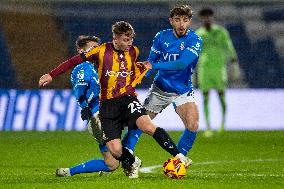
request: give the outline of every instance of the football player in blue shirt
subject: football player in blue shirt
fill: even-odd
[[[110,172],[116,170],[119,166],[119,161],[114,158],[108,150],[106,146],[102,143],[103,139],[103,133],[101,130],[101,124],[99,118],[99,98],[100,88],[99,84],[97,71],[95,69],[93,64],[89,62],[85,62],[78,65],[72,70],[71,77],[72,89],[77,101],[81,108],[81,118],[84,120],[88,120],[88,129],[91,135],[93,135],[97,140],[99,144],[99,149],[105,159],[95,159],[87,161],[70,168],[60,168],[56,170],[56,175],[64,177],[82,173],[102,172]],[[92,36],[79,36],[76,42],[77,50],[80,53],[89,49],[95,46],[99,46],[99,38]],[[122,141],[123,144],[132,154],[136,144],[142,132],[139,128],[135,130],[131,130],[126,133]]]
[[[177,113],[185,125],[185,129],[179,140],[177,147],[185,156],[191,148],[195,140],[198,128],[198,122],[199,118],[198,109],[195,101],[191,77],[193,71],[197,64],[202,44],[201,38],[196,35],[196,33],[189,28],[192,20],[192,8],[188,5],[175,6],[171,11],[169,19],[172,29],[163,30],[157,33],[153,41],[148,61],[140,62],[150,69],[159,70],[150,89],[150,92],[144,102],[144,106],[152,119],[170,104],[172,103]]]

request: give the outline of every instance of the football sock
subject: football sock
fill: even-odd
[[[170,137],[167,132],[163,129],[159,127],[157,127],[155,133],[154,131],[153,137],[157,142],[160,146],[172,155],[175,156],[179,153],[180,153],[177,148],[175,144]]]
[[[80,164],[70,168],[70,172],[71,176],[76,174],[85,173],[89,173],[102,171],[109,172],[110,170],[107,165],[106,165],[104,160],[100,159],[93,159],[95,160],[90,160],[86,162]]]
[[[124,147],[122,147],[122,155],[119,157],[114,157],[121,162],[122,162],[123,166],[130,167],[135,161],[135,156],[129,152],[129,150]]]
[[[207,128],[205,129],[210,129],[209,118],[209,95],[205,95],[203,96],[204,100],[203,103],[204,103],[203,107],[204,105],[204,113],[205,117],[206,125]]]
[[[197,131],[191,131],[187,129],[185,129],[181,136],[177,145],[178,149],[182,154],[186,156],[187,154],[190,150],[191,149],[196,137],[197,133]]]
[[[133,152],[134,152],[134,149],[142,133],[143,132],[139,129],[136,129],[132,130],[128,130],[127,134],[126,132],[122,140],[122,145]]]

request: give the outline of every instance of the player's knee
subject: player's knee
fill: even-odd
[[[199,126],[199,124],[198,120],[187,120],[187,125],[186,123],[187,129],[189,129],[191,131],[197,131]]]
[[[145,115],[143,116],[142,116],[136,120],[136,123],[139,129],[141,130],[145,133],[152,136],[154,133],[156,129],[156,127],[153,123],[149,118],[149,117]]]

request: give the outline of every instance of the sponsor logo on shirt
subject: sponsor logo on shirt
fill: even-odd
[[[107,70],[105,74],[105,76],[114,77],[112,76],[119,77],[125,77],[133,75],[135,73],[132,71],[117,71]]]
[[[179,56],[179,54],[175,53],[162,53],[163,57],[165,61],[173,61],[177,60],[177,59]]]

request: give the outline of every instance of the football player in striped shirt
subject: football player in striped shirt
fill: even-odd
[[[72,70],[71,77],[72,89],[77,101],[81,108],[81,116],[83,120],[88,120],[88,129],[91,135],[95,137],[99,144],[99,148],[102,155],[103,155],[104,159],[94,159],[81,163],[70,168],[60,168],[56,170],[56,175],[62,177],[71,176],[82,173],[103,172],[111,172],[115,170],[119,167],[119,163],[111,154],[107,149],[106,145],[102,144],[102,136],[101,125],[98,114],[99,114],[99,95],[100,89],[98,79],[98,75],[94,65],[87,61],[83,63],[78,65]],[[134,129],[127,132],[124,136],[122,141],[123,145],[132,153],[133,153],[136,144],[142,132],[140,129]],[[79,36],[76,42],[77,50],[79,53],[84,51],[92,47],[99,45],[99,38],[92,36],[86,36],[82,35],[84,36]]]
[[[101,45],[90,49],[87,53],[82,53],[71,58],[64,62],[49,73],[52,78],[81,63],[87,60],[95,63],[98,70],[98,74],[100,85],[100,119],[104,136],[103,139],[111,153],[115,158],[121,162],[128,178],[138,178],[138,171],[141,165],[141,160],[129,152],[121,143],[121,135],[123,127],[127,125],[129,130],[138,128],[153,137],[160,146],[172,155],[180,159],[188,168],[192,161],[180,153],[175,144],[164,129],[155,126],[147,114],[145,109],[138,100],[135,91],[136,85],[141,82],[147,71],[147,69],[142,65],[137,64],[137,60],[139,52],[138,48],[132,44],[135,33],[133,28],[128,22],[120,21],[112,25],[113,41]],[[39,85],[46,85],[48,82],[44,75],[40,80]]]

